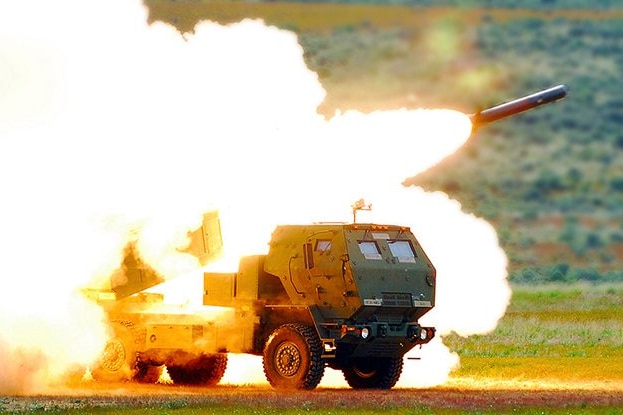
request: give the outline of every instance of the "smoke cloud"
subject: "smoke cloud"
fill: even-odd
[[[221,267],[236,267],[239,255],[263,252],[275,224],[317,221],[351,221],[350,205],[362,196],[375,205],[361,220],[410,225],[438,268],[438,300],[426,323],[438,327],[441,333],[474,334],[491,330],[503,314],[511,294],[505,279],[506,258],[489,223],[461,211],[459,204],[445,195],[399,185],[406,178],[431,166],[465,143],[472,128],[466,115],[449,110],[383,111],[367,114],[350,111],[326,120],[315,111],[326,95],[315,73],[307,69],[295,34],[249,20],[227,26],[202,21],[192,34],[181,34],[164,23],[147,24],[147,11],[138,0],[56,0],[0,0],[0,188],[2,204],[0,211],[0,270],[0,393],[37,393],[58,382],[64,372],[76,365],[87,365],[99,355],[107,336],[101,309],[81,297],[81,287],[105,287],[112,271],[119,267],[126,242],[135,240],[143,258],[164,275],[176,276],[198,268],[194,259],[177,251],[186,244],[186,232],[200,223],[202,212],[216,207],[221,211],[227,261]],[[441,384],[458,359],[440,342],[421,350],[434,356],[408,364],[401,385]]]

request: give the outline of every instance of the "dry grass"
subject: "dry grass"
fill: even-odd
[[[561,285],[535,288],[516,288],[508,311],[495,331],[487,335],[464,339],[451,335],[446,341],[462,356],[460,369],[454,373],[454,378],[476,378],[494,381],[541,382],[548,384],[587,388],[596,387],[606,390],[615,388],[619,393],[623,392],[623,289],[621,285],[601,286],[580,285],[570,286]]]
[[[266,3],[221,1],[175,2],[164,0],[146,0],[145,4],[149,7],[151,19],[174,23],[181,31],[190,31],[198,20],[205,19],[226,23],[237,22],[246,18],[260,18],[270,24],[303,32],[316,31],[330,31],[340,27],[367,25],[379,28],[392,27],[422,27],[441,20],[458,18],[468,24],[475,24],[486,18],[492,18],[498,21],[529,18],[548,19],[560,18],[573,19],[603,19],[623,17],[623,11],[560,10],[546,14],[539,10],[478,8],[462,9],[447,7],[426,7],[392,6],[357,4],[304,3]]]
[[[510,413],[611,413],[623,405],[623,393],[605,390],[585,389],[570,389],[562,387],[543,387],[536,382],[509,382],[500,388],[487,383],[479,384],[463,380],[463,384],[422,390],[400,389],[388,391],[362,391],[327,389],[286,393],[278,393],[267,388],[235,387],[223,387],[204,390],[197,388],[174,389],[162,387],[152,387],[122,388],[123,396],[119,388],[111,387],[94,392],[92,396],[44,396],[25,398],[6,397],[0,399],[0,410],[33,413],[53,413],[98,414],[102,413],[147,414],[346,414],[355,412],[359,414],[378,414],[382,413],[405,414]]]

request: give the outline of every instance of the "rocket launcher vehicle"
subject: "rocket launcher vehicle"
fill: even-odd
[[[314,389],[322,378],[326,367],[342,371],[346,381],[353,389],[389,389],[395,386],[402,372],[406,353],[431,341],[436,336],[436,327],[420,325],[420,318],[434,308],[437,278],[436,269],[410,228],[401,225],[361,223],[316,223],[297,225],[279,225],[274,229],[267,254],[241,257],[237,272],[204,272],[203,305],[210,309],[218,308],[223,313],[210,317],[202,310],[166,304],[163,295],[146,291],[165,279],[141,259],[135,242],[128,243],[121,266],[110,278],[110,287],[91,293],[107,314],[111,336],[100,358],[90,369],[95,380],[155,382],[154,375],[163,364],[175,384],[212,386],[218,383],[225,373],[228,353],[245,353],[261,356],[267,381],[276,389]],[[566,86],[560,85],[470,115],[474,128],[562,99],[567,93]],[[196,256],[202,265],[218,257],[223,246],[218,211],[205,213],[201,227],[189,233],[189,245],[182,252]],[[364,202],[353,205],[354,211],[367,208]]]

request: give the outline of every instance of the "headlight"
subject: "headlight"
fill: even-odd
[[[361,329],[361,336],[363,339],[367,339],[370,333],[369,328],[365,327]]]
[[[419,336],[421,340],[426,340],[427,336],[427,331],[425,330],[421,330],[420,332],[420,336]]]

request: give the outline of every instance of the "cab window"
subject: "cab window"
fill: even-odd
[[[378,260],[382,259],[378,246],[375,241],[359,241],[358,244],[361,252],[366,259]]]
[[[399,262],[408,263],[416,263],[416,254],[411,244],[408,240],[393,240],[387,242],[390,250],[392,254]]]

